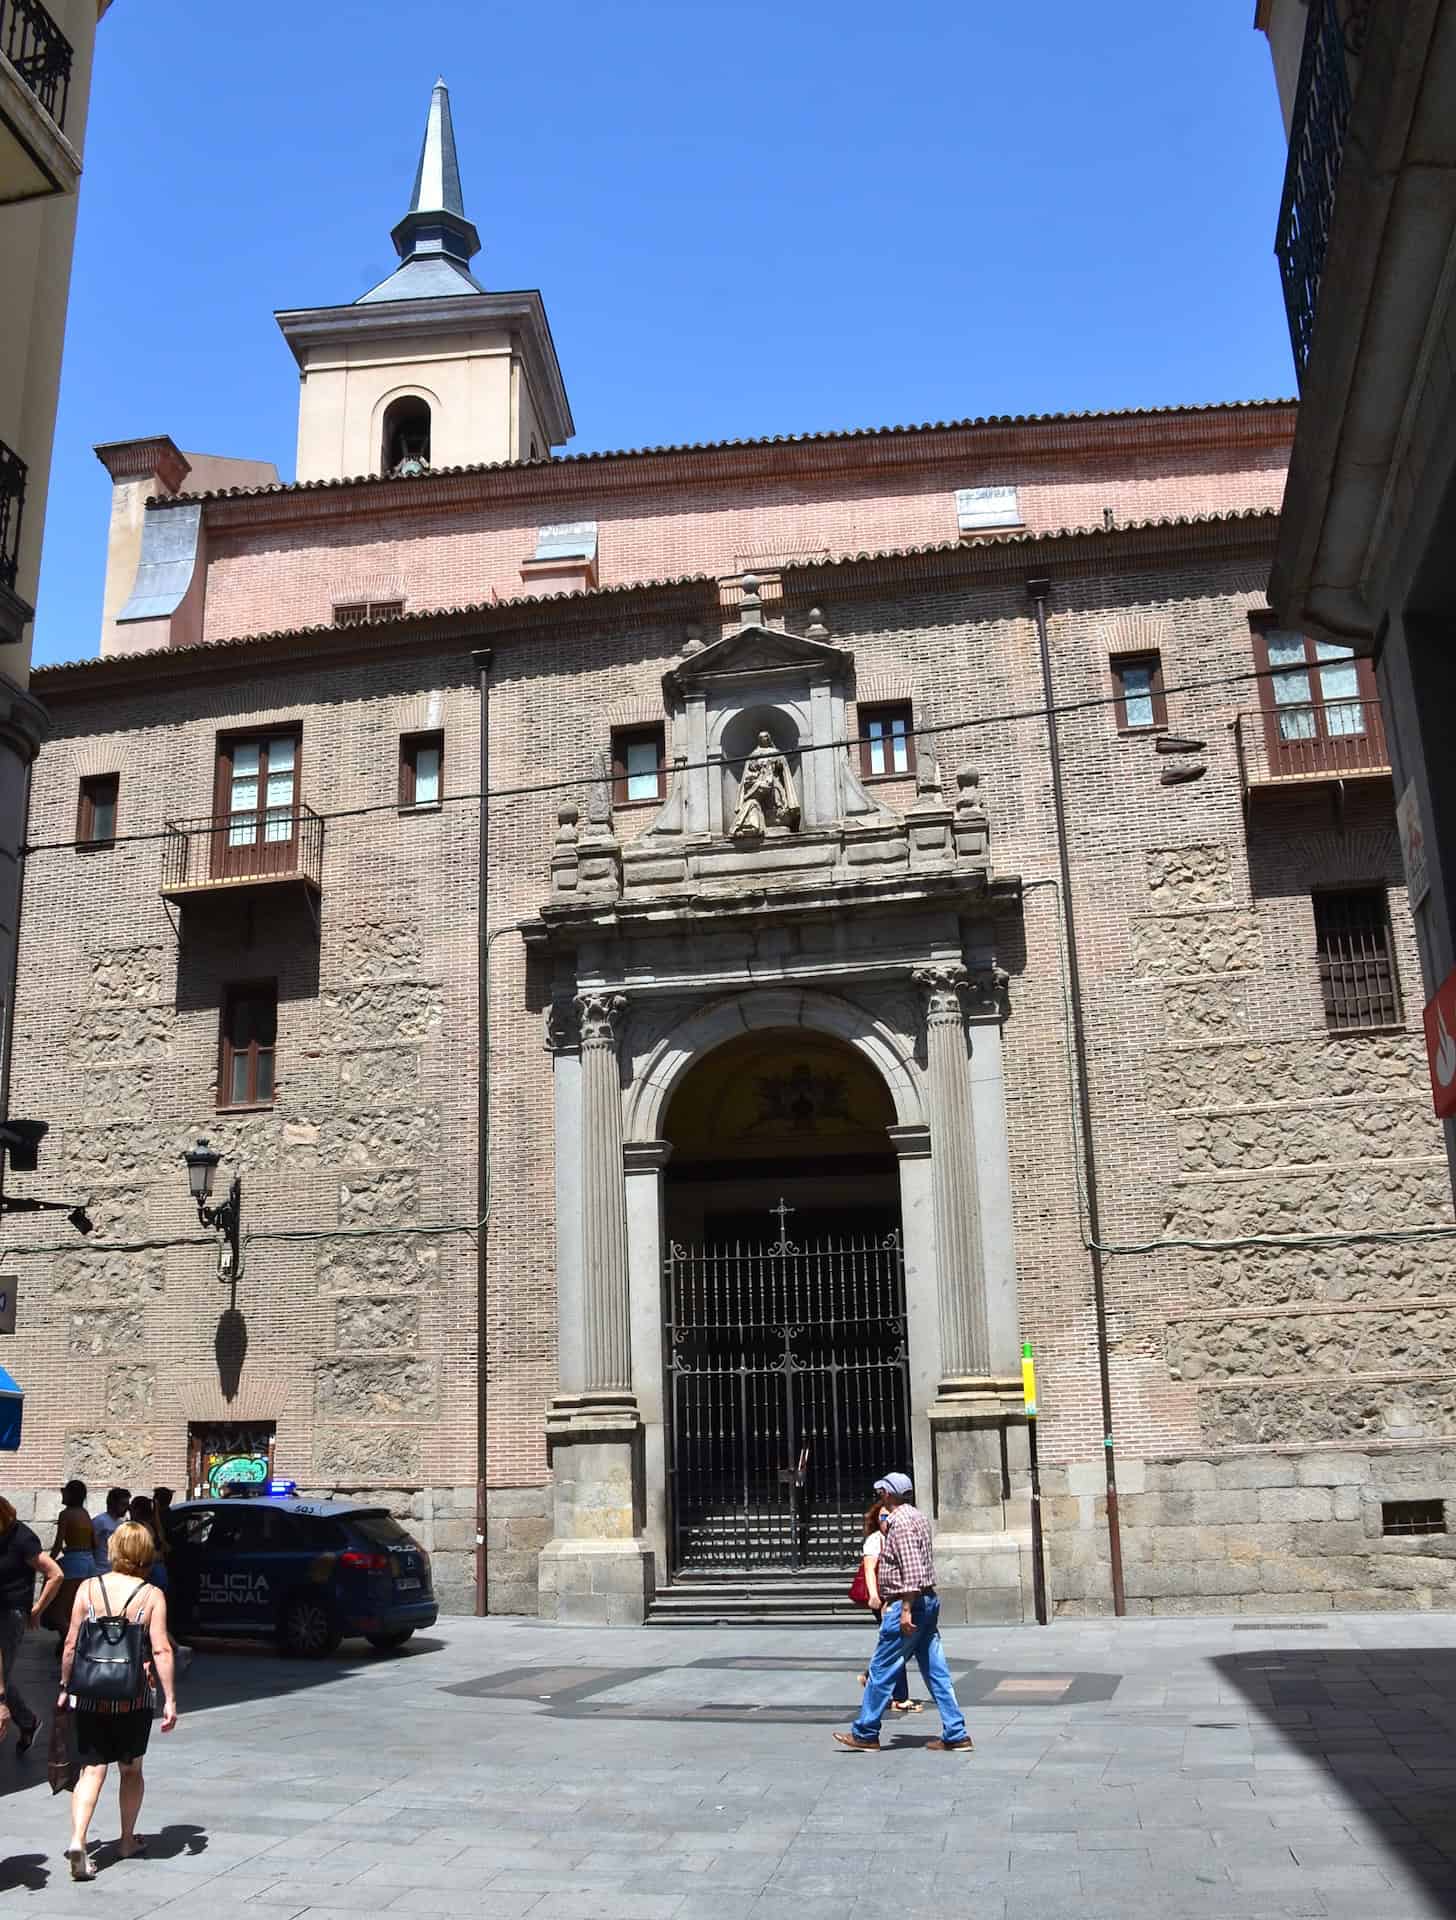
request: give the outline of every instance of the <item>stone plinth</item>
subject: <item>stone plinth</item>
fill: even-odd
[[[1029,1510],[1020,1490],[1025,1488],[1028,1462],[1022,1381],[1006,1377],[960,1377],[944,1379],[928,1412],[934,1453],[936,1498],[935,1559],[943,1620],[948,1623],[1017,1621],[1032,1616]],[[1014,1490],[1011,1502],[1004,1497],[1008,1482]]]
[[[544,1619],[591,1624],[642,1624],[655,1589],[654,1556],[640,1536],[643,1519],[643,1427],[633,1395],[624,1392],[557,1396],[546,1420],[552,1477],[552,1536],[539,1561],[540,1616]]]

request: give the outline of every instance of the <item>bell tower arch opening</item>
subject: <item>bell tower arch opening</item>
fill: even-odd
[[[670,1547],[673,1569],[850,1566],[858,1553],[863,1513],[877,1476],[910,1454],[905,1292],[897,1164],[889,1133],[896,1118],[890,1091],[866,1056],[832,1035],[792,1027],[739,1034],[696,1061],[673,1092],[663,1131],[673,1147],[663,1192],[668,1253],[665,1289]]]
[[[383,415],[381,438],[380,472],[384,475],[407,474],[423,471],[430,466],[432,419],[430,404],[421,396],[407,393],[391,401]]]

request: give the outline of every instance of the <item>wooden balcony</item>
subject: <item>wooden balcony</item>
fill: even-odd
[[[1332,785],[1339,788],[1352,781],[1391,780],[1392,772],[1379,701],[1369,698],[1271,706],[1239,714],[1233,727],[1245,808],[1259,791]]]
[[[274,808],[263,811],[168,821],[163,846],[162,898],[180,904],[205,898],[290,890],[303,892],[312,904],[321,894],[324,819],[306,805],[295,810]]]

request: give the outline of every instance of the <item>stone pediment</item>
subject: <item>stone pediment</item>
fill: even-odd
[[[784,672],[838,680],[848,676],[854,665],[850,651],[816,640],[806,638],[754,621],[739,628],[685,660],[664,678],[671,692],[723,678]]]

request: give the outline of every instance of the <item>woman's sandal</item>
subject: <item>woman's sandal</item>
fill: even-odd
[[[96,1878],[96,1868],[85,1847],[72,1846],[65,1849],[65,1857],[69,1864],[71,1878],[75,1881],[88,1881]]]
[[[891,1702],[892,1711],[903,1714],[920,1713],[923,1709],[923,1704],[917,1700],[911,1700],[904,1702]]]

